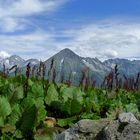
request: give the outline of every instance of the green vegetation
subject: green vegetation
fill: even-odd
[[[118,113],[122,111],[130,112],[130,111],[136,115],[140,115],[140,93],[137,91],[128,91],[121,89],[100,89],[88,86],[86,90],[81,87],[72,86],[67,84],[58,84],[50,82],[46,80],[40,80],[33,78],[25,77],[20,75],[15,77],[8,77],[0,76],[0,137],[2,140],[23,139],[39,139],[37,136],[38,130],[43,129],[46,133],[50,133],[48,131],[48,127],[44,122],[46,116],[56,118],[57,122],[56,126],[66,128],[72,125],[76,122],[81,119],[90,119],[111,118],[115,119]]]

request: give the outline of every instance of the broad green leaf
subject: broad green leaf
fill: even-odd
[[[23,110],[27,109],[34,105],[35,103],[35,99],[31,97],[27,96],[28,97],[24,98],[20,105],[22,109]]]
[[[41,98],[39,97],[44,98],[44,91],[43,86],[38,84],[39,83],[34,83],[30,88],[28,93],[28,97],[29,96],[36,99],[37,98]]]
[[[27,135],[28,133],[32,132],[36,122],[37,113],[36,115],[37,111],[37,110],[35,106],[36,105],[34,105],[30,107],[25,109],[24,112],[23,112],[21,117],[17,123],[16,126],[20,131],[21,129],[21,131],[23,135]]]
[[[72,118],[59,119],[58,118],[57,124],[58,126],[63,127],[68,126],[72,126],[76,120],[76,117],[70,117]]]
[[[136,114],[140,114],[138,108],[136,104],[132,103],[125,105],[125,109],[128,113],[129,112]]]
[[[79,89],[81,88],[75,88],[74,91],[73,99],[75,99],[80,103],[82,104],[83,102],[83,96],[86,94]]]
[[[84,93],[80,90],[80,88],[75,87],[71,86],[73,87],[62,86],[60,92],[61,92],[61,96],[62,96],[64,102],[68,101],[70,99],[74,99],[80,102],[81,104],[83,101],[83,97]]]
[[[74,92],[74,88],[73,87],[69,87],[69,88],[65,86],[62,86],[60,90],[61,94],[62,97],[64,102],[68,101],[68,99],[73,99]]]
[[[62,104],[61,109],[62,112],[66,112],[71,116],[78,114],[79,114],[82,108],[81,104],[76,100],[74,98],[73,100],[69,99],[68,101]]]
[[[24,95],[23,86],[18,86],[20,87],[15,88],[15,90],[11,92],[11,96],[10,94],[9,99],[10,104],[14,103],[12,104],[19,102],[22,98],[23,100]]]
[[[6,97],[4,97],[0,96],[0,117],[4,117],[4,118],[9,115],[10,115],[11,111],[12,113],[11,107]]]
[[[22,114],[20,105],[19,104],[15,104],[12,108],[12,112],[8,118],[8,123],[12,125],[15,125],[16,123],[20,118]]]
[[[45,98],[45,102],[47,105],[51,105],[52,102],[57,101],[59,100],[59,96],[58,93],[55,88],[54,84],[53,85],[52,83],[48,89],[47,94]]]
[[[37,99],[35,103],[35,105],[37,109],[37,123],[39,123],[45,119],[47,112],[44,105],[44,101],[40,99]]]

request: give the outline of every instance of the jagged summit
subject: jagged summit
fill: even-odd
[[[71,58],[76,59],[74,58],[80,57],[78,55],[68,48],[66,48],[62,50],[55,55],[54,54],[54,58],[56,56],[60,56],[58,57],[62,56],[66,58]]]
[[[1,61],[1,64],[6,64],[4,65],[8,68],[12,66],[17,65],[21,66],[23,62],[24,64],[25,60],[20,57],[16,55],[12,55],[12,56],[6,58]]]
[[[68,53],[74,53],[71,49],[67,48],[64,49],[59,52]]]
[[[5,59],[8,59],[12,61],[13,60],[20,61],[24,61],[22,62],[26,61],[19,56],[17,55],[13,55]]]

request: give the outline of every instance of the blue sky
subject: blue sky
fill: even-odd
[[[6,57],[15,54],[19,55],[25,59],[32,58],[36,58],[44,60],[48,58],[64,48],[69,48],[74,51],[78,54],[85,57],[97,57],[102,60],[119,57],[120,58],[139,59],[140,55],[140,16],[140,0],[0,0],[0,57]]]

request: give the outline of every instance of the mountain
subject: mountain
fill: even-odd
[[[37,59],[29,59],[23,62],[22,67],[26,67],[29,62],[31,66],[36,65],[37,65],[41,62]]]
[[[35,59],[31,59],[25,60],[20,57],[16,55],[13,55],[9,57],[4,59],[0,59],[0,69],[3,69],[3,64],[4,64],[6,68],[10,68],[15,65],[18,65],[19,68],[23,68],[27,66],[28,63],[32,64],[30,65],[35,65],[39,64],[39,60]]]
[[[118,65],[118,69],[120,74],[122,75],[126,74],[125,75],[130,77],[131,76],[136,76],[139,71],[140,73],[140,60],[135,60],[131,61],[126,59],[121,59],[115,58],[117,59],[109,59],[103,62],[104,64],[105,65],[111,68],[115,68],[113,67],[117,64]]]
[[[96,83],[101,83],[106,75],[107,75],[116,64],[118,65],[119,72],[121,75],[132,76],[136,76],[139,71],[140,73],[140,60],[135,60],[131,61],[126,59],[117,59],[119,58],[114,59],[110,59],[106,60],[103,62],[101,62],[98,58],[82,57],[76,54],[72,51],[69,49],[67,48],[62,50],[44,62],[46,66],[46,73],[45,78],[53,79],[52,78],[52,73],[50,77],[50,73],[49,73],[52,61],[53,59],[53,69],[55,69],[56,78],[56,82],[59,82],[63,80],[65,81],[69,79],[70,78],[73,84],[79,84],[80,81],[82,77],[83,71],[87,74],[90,80],[90,81],[95,80],[98,82]],[[23,74],[25,74],[27,64],[30,63],[32,67],[33,66],[39,67],[39,60],[35,59],[31,59],[25,60],[20,57],[16,55],[14,55],[4,59],[0,59],[0,70],[4,69],[3,68],[3,64],[5,64],[6,68],[10,68],[15,65],[18,65],[20,68]]]
[[[21,65],[26,61],[20,57],[16,55],[12,55],[14,56],[11,56],[7,58],[3,59],[0,61],[0,65],[1,65],[5,64],[6,68],[9,68],[15,65],[19,65],[19,67],[23,66]]]
[[[83,63],[92,70],[94,71],[101,72],[102,73],[103,71],[103,73],[109,71],[110,71],[110,66],[108,66],[104,64],[97,58],[92,58],[88,57],[86,58],[82,58]]]
[[[110,69],[106,66],[99,60],[96,58],[84,58],[79,56],[69,49],[66,48],[55,55],[51,57],[51,58],[46,61],[45,60],[45,64],[47,68],[47,74],[49,70],[52,60],[54,60],[54,65],[57,75],[56,79],[57,79],[58,82],[63,76],[64,80],[66,80],[68,79],[70,74],[71,74],[71,79],[73,83],[78,84],[81,79],[82,75],[82,71],[87,69],[88,68],[89,73],[89,77],[91,81],[93,80],[97,80],[97,82],[101,81],[106,74]]]

